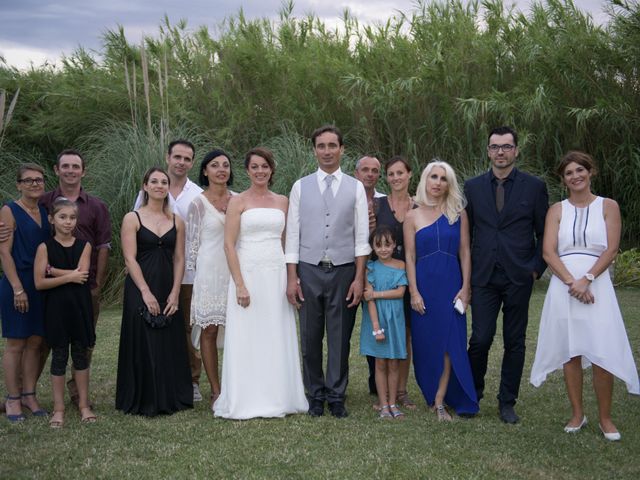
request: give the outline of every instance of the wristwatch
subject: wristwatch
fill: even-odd
[[[588,281],[593,282],[595,278],[593,274],[589,273],[586,273],[584,276]]]

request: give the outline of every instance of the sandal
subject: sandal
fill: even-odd
[[[52,417],[49,422],[49,424],[50,428],[57,429],[62,428],[64,424],[64,411],[54,411]]]
[[[385,405],[383,406],[382,406],[379,412],[379,418],[382,419],[392,419],[393,417],[392,413],[390,411],[390,407],[389,405]]]
[[[410,398],[407,391],[403,391],[399,391],[397,394],[397,400],[400,405],[405,408],[410,410],[414,410],[418,407],[417,406]]]
[[[26,404],[21,402],[21,406],[28,409],[32,414],[33,416],[38,417],[47,417],[49,414],[47,410],[40,408],[36,410],[32,410],[32,408]],[[34,390],[33,392],[21,393],[22,398],[31,396],[35,397],[36,393]]]
[[[90,407],[84,407],[80,409],[81,415],[81,422],[84,423],[94,423],[97,421],[97,417],[93,412]]]
[[[444,405],[440,404],[442,405],[437,405],[435,408],[435,412],[439,421],[452,421],[452,417],[451,416],[446,409]]]
[[[12,414],[6,413],[5,415],[8,421],[12,423],[18,423],[26,420],[25,414],[21,412],[18,414]],[[5,412],[8,411],[8,401],[18,401],[22,398],[19,395],[15,396],[7,395],[5,403]]]
[[[389,405],[389,409],[391,414],[394,419],[400,419],[400,420],[404,419],[405,415],[398,407],[396,404]]]

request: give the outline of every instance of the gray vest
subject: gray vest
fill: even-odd
[[[300,188],[299,220],[300,226],[300,261],[311,264],[316,265],[326,256],[336,265],[340,265],[353,262],[355,258],[355,227],[354,223],[355,213],[357,179],[343,174],[339,189],[332,202],[327,205],[320,192],[316,172],[301,179]]]

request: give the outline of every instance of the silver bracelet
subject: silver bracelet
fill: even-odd
[[[381,328],[381,329],[372,331],[372,335],[375,337],[377,335],[383,334],[385,330],[383,329],[385,328]]]

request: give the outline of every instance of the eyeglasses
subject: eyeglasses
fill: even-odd
[[[18,180],[18,184],[19,183],[27,185],[43,185],[45,182],[44,178],[25,178]]]
[[[515,146],[511,144],[498,145],[496,144],[492,144],[488,146],[489,151],[494,152],[498,152],[501,148],[503,152],[509,152],[515,148]]]

